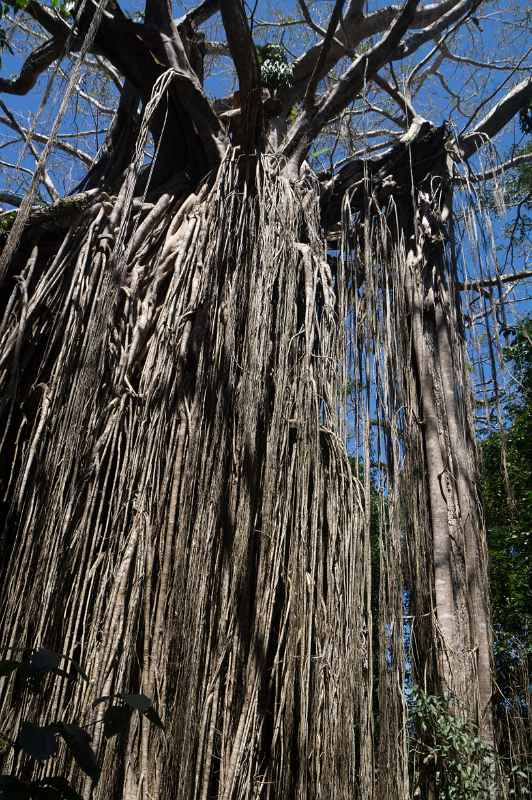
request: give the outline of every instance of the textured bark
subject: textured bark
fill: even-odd
[[[381,545],[384,561],[381,565],[380,647],[386,646],[386,658],[381,654],[380,685],[381,759],[400,765],[404,759],[401,738],[390,739],[388,728],[397,731],[404,716],[390,664],[391,657],[400,673],[402,641],[393,631],[400,618],[403,586],[389,575],[391,563],[398,564],[403,539],[405,585],[409,589],[413,629],[412,664],[418,684],[435,693],[446,692],[457,700],[456,711],[479,723],[483,737],[493,744],[491,705],[491,663],[486,538],[477,492],[477,463],[466,352],[452,246],[452,221],[446,148],[447,132],[424,123],[413,126],[413,134],[390,154],[375,162],[369,171],[361,162],[350,165],[344,178],[357,186],[357,174],[366,169],[365,187],[350,193],[347,214],[351,221],[350,237],[343,246],[358,267],[358,297],[354,304],[358,321],[353,345],[374,356],[374,374],[366,369],[360,385],[375,382],[375,412],[384,444],[387,506],[382,511]],[[399,768],[381,776],[383,796],[404,796],[404,781]],[[335,213],[336,199],[334,192],[324,207],[324,213]]]
[[[372,659],[366,633],[364,543],[357,488],[341,437],[340,405],[344,302],[341,283],[334,286],[320,235],[318,198],[312,185],[297,189],[259,162],[250,195],[242,181],[239,155],[225,161],[215,183],[170,206],[162,221],[148,209],[156,224],[135,249],[135,236],[128,232],[129,252],[117,250],[126,219],[119,205],[89,209],[53,261],[24,269],[24,298],[16,295],[2,345],[3,380],[12,388],[2,407],[5,452],[2,492],[7,508],[3,532],[1,640],[10,646],[44,645],[83,662],[94,683],[89,690],[58,678],[37,706],[29,695],[12,707],[12,685],[2,686],[1,716],[15,728],[22,718],[78,720],[94,696],[141,691],[153,698],[167,728],[166,737],[137,714],[125,739],[105,742],[97,725],[93,741],[104,764],[97,789],[84,782],[83,797],[106,798],[337,798],[370,797],[372,764],[368,665]]]
[[[459,301],[454,288],[453,264],[445,250],[446,228],[451,212],[445,161],[430,176],[431,193],[420,191],[416,229],[409,237],[417,246],[408,253],[412,277],[412,316],[414,360],[419,388],[419,416],[422,422],[429,510],[432,533],[436,616],[442,640],[438,652],[440,689],[458,700],[463,712],[478,723],[484,737],[493,744],[493,726],[491,712],[491,642],[489,620],[486,538],[477,490],[478,468],[472,420],[470,389],[466,372],[467,358]]]
[[[117,197],[88,193],[75,200],[66,237],[54,217],[29,229],[11,268],[0,329],[2,538],[0,640],[10,647],[47,646],[83,663],[95,683],[89,688],[58,678],[39,702],[7,681],[0,689],[1,724],[15,732],[22,719],[79,721],[94,696],[141,691],[153,698],[167,728],[166,736],[137,714],[124,738],[105,741],[96,725],[93,742],[103,766],[99,785],[93,789],[65,757],[34,772],[69,771],[85,798],[234,800],[242,798],[409,798],[402,610],[405,568],[417,628],[413,654],[417,681],[435,691],[451,691],[491,739],[488,613],[484,534],[475,491],[475,461],[460,314],[447,244],[445,130],[415,120],[409,138],[375,162],[355,162],[321,194],[315,175],[290,179],[276,160],[228,148],[220,166],[201,181],[162,160],[173,181],[143,199],[142,148],[160,113],[153,102],[141,125],[134,158]],[[365,486],[352,477],[343,428],[345,319],[352,321],[354,353],[364,361],[364,381],[384,387],[377,410],[386,445],[386,505],[381,508],[379,642],[379,742],[374,755],[370,532],[371,402],[356,409],[364,423]],[[325,233],[343,210],[342,269],[330,274]],[[162,74],[153,95],[166,97],[186,55],[176,48],[176,71]],[[364,306],[358,300],[356,282],[364,283]],[[32,763],[22,760],[20,774],[31,775]],[[344,189],[365,175],[347,200]],[[200,151],[198,171],[210,163]]]

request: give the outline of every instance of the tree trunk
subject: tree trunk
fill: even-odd
[[[447,167],[443,156],[422,186],[416,189],[416,210],[403,235],[407,244],[406,273],[406,304],[411,321],[412,365],[417,385],[417,409],[424,455],[424,479],[432,541],[437,675],[437,688],[459,701],[459,711],[478,723],[483,737],[493,745],[493,728],[491,712],[491,644],[489,620],[486,538],[477,490],[478,464],[472,419],[471,392],[467,372],[467,355],[458,293],[454,287],[454,258],[448,243],[451,209]]]
[[[384,480],[386,503],[381,513],[381,634],[380,705],[381,751],[389,762],[402,763],[402,738],[390,739],[389,729],[398,730],[405,713],[401,684],[389,666],[390,657],[399,665],[402,660],[402,592],[407,589],[412,617],[412,658],[416,683],[430,692],[448,693],[458,701],[458,711],[479,724],[484,739],[493,743],[491,708],[491,664],[486,539],[477,491],[477,462],[463,325],[455,275],[456,261],[452,243],[452,218],[448,156],[453,147],[446,127],[437,128],[419,119],[395,149],[374,162],[353,162],[345,178],[354,184],[344,208],[345,250],[354,265],[354,347],[371,366],[362,369],[361,388],[372,386],[373,397],[360,415],[376,417],[378,433],[374,457]],[[398,566],[401,540],[405,557],[405,584],[393,580],[389,573],[392,562]],[[400,773],[391,769],[391,775],[380,775],[387,788]],[[340,194],[330,196],[330,213],[337,213]],[[398,782],[394,791],[397,797],[404,792],[404,781]]]
[[[81,662],[93,681],[89,687],[49,675],[43,697],[18,692],[16,682],[4,682],[0,695],[2,726],[14,731],[21,720],[95,722],[105,706],[89,711],[94,697],[142,692],[153,699],[166,727],[165,735],[140,713],[132,716],[127,734],[105,741],[100,724],[94,727],[93,742],[104,764],[97,788],[73,772],[85,798],[198,798],[368,798],[372,796],[371,647],[368,631],[366,542],[359,490],[351,472],[342,433],[344,287],[330,272],[320,226],[319,200],[313,182],[295,188],[267,162],[229,151],[215,180],[182,197],[163,195],[153,208],[98,203],[85,211],[52,258],[41,240],[41,257],[29,259],[14,285],[1,328],[3,526],[0,641],[12,649],[45,646]],[[64,752],[59,762],[47,761],[38,774],[68,774]],[[32,761],[23,761],[20,774],[31,775]]]
[[[12,269],[0,330],[2,539],[0,642],[15,651],[44,646],[82,663],[93,683],[79,686],[66,676],[47,676],[44,695],[34,698],[19,679],[0,686],[1,730],[15,734],[22,720],[88,723],[103,770],[96,788],[75,769],[64,752],[34,772],[71,775],[85,798],[230,800],[244,798],[408,798],[408,784],[401,548],[408,552],[408,584],[415,621],[414,665],[417,681],[433,691],[451,692],[491,741],[489,641],[485,541],[475,488],[475,458],[461,321],[446,242],[445,131],[423,124],[416,137],[369,166],[350,197],[365,224],[344,220],[346,236],[363,238],[365,307],[348,308],[357,278],[344,267],[331,275],[323,230],[324,198],[312,173],[292,183],[271,156],[256,157],[229,148],[220,167],[191,191],[191,176],[174,175],[167,192],[150,190],[150,204],[132,196],[141,161],[134,162],[117,198],[84,201],[64,239],[49,223],[30,231]],[[345,319],[354,320],[369,387],[374,369],[383,392],[376,407],[386,442],[386,524],[381,530],[379,636],[379,745],[373,758],[370,539],[370,401],[364,411],[365,487],[354,479],[344,443]],[[139,693],[152,697],[167,731],[140,713],[133,714],[126,732],[106,740],[100,723],[106,704],[90,710],[94,697]],[[33,775],[32,759],[22,758],[16,774]],[[149,115],[145,115],[136,149],[140,159]],[[332,194],[329,205],[335,214],[340,200]]]

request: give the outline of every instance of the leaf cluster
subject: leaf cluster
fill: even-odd
[[[415,770],[418,774],[414,776],[414,781],[432,785],[432,791],[441,800],[489,800],[496,795],[496,757],[494,752],[480,737],[475,727],[460,715],[460,709],[452,706],[452,700],[448,697],[431,695],[414,688],[410,700],[410,718],[412,726],[411,751]]]
[[[261,72],[261,82],[264,87],[273,91],[290,87],[292,83],[293,73],[293,66],[288,62],[285,51],[282,46],[269,43],[268,44],[256,47],[257,55]]]
[[[100,767],[91,745],[91,736],[84,726],[74,723],[67,723],[61,720],[41,725],[25,720],[21,724],[15,739],[0,733],[0,749],[13,748],[16,753],[23,753],[38,761],[45,761],[57,755],[60,738],[80,769],[95,783],[99,781]],[[22,650],[22,658],[9,658],[0,661],[0,679],[15,675],[25,689],[38,694],[42,694],[47,676],[52,675],[67,679],[89,681],[88,677],[78,663],[69,657],[43,648]],[[164,726],[150,698],[143,694],[116,693],[95,699],[93,707],[110,702],[99,722],[103,724],[103,731],[105,739],[127,734],[132,715],[137,711],[162,731]],[[38,781],[26,782],[13,775],[0,775],[0,800],[80,800],[80,796],[62,776],[49,777]]]
[[[514,391],[507,397],[506,410],[509,422],[506,430],[494,433],[482,443],[481,491],[487,530],[490,561],[490,582],[494,622],[500,634],[505,633],[505,637],[516,635],[523,639],[530,635],[531,613],[529,600],[531,563],[530,554],[532,523],[532,318],[527,318],[516,331],[513,341],[504,351],[505,360],[512,365]],[[504,476],[504,463],[507,474],[510,494]]]

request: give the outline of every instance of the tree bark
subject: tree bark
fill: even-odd
[[[448,173],[442,154],[442,163],[430,175],[423,189],[417,191],[417,210],[404,239],[409,241],[406,290],[411,310],[413,361],[418,387],[418,413],[425,456],[425,478],[433,547],[434,595],[438,637],[437,652],[439,689],[459,701],[459,711],[478,723],[483,737],[493,745],[493,726],[491,710],[491,642],[489,618],[486,538],[477,489],[478,467],[471,411],[470,388],[467,375],[467,356],[459,298],[454,285],[453,263],[445,244],[448,234],[445,227],[451,217]]]
[[[162,221],[151,209],[129,223],[119,197],[114,206],[96,205],[72,228],[54,260],[23,269],[24,295],[15,295],[2,338],[3,426],[5,432],[2,489],[6,510],[3,532],[1,641],[10,647],[46,646],[82,662],[94,683],[88,688],[52,678],[39,702],[26,693],[13,705],[13,684],[2,685],[1,716],[15,729],[21,719],[79,721],[94,697],[141,691],[153,698],[167,729],[166,736],[137,713],[126,735],[105,741],[97,724],[92,739],[104,766],[96,790],[74,773],[85,798],[270,798],[371,797],[372,775],[370,685],[371,645],[367,635],[365,547],[357,488],[343,443],[339,401],[343,387],[343,287],[332,280],[320,231],[318,198],[313,185],[295,188],[259,160],[251,189],[241,175],[250,168],[237,152],[225,160],[213,185],[203,184],[192,197],[175,199]],[[129,252],[116,249],[126,222]],[[60,773],[69,766],[63,753],[53,766]],[[146,233],[137,245],[133,230],[141,223]],[[49,762],[33,774],[50,772]]]

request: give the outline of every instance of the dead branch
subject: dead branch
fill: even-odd
[[[503,127],[525,106],[532,101],[532,78],[525,78],[508,92],[485,116],[471,133],[460,137],[460,145],[463,157],[467,159],[487,142],[492,140]]]
[[[524,270],[517,273],[500,275],[489,279],[474,280],[463,282],[458,282],[455,284],[458,291],[476,291],[483,288],[494,287],[506,283],[511,283],[532,278],[532,270]]]

